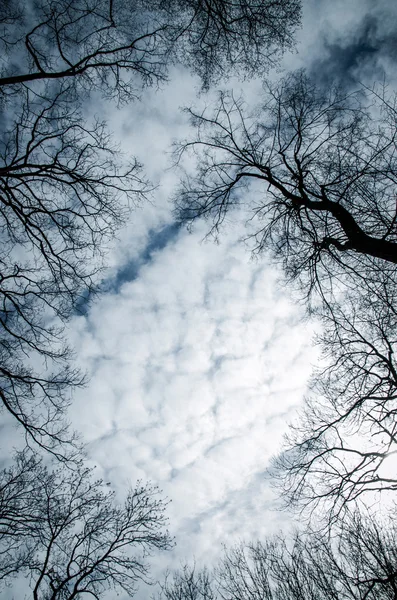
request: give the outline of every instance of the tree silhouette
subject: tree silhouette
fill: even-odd
[[[343,306],[337,305],[323,316],[323,329],[318,340],[323,350],[323,366],[314,373],[309,395],[295,425],[290,428],[283,450],[273,464],[273,475],[283,491],[282,496],[287,504],[313,508],[320,505],[324,515],[334,521],[353,502],[367,494],[369,503],[373,500],[374,494],[385,490],[397,491],[397,481],[392,462],[396,453],[397,367],[395,359],[396,333],[395,287],[391,288],[386,279],[384,289],[378,288],[378,299],[374,293],[358,299],[356,293],[344,298]],[[389,303],[387,312],[384,301],[387,291]]]
[[[184,0],[124,3],[113,0],[59,0],[40,0],[32,4],[5,4],[0,15],[0,98],[3,111],[0,121],[0,378],[0,394],[2,405],[24,429],[27,444],[35,443],[61,458],[71,458],[78,444],[75,435],[69,430],[66,414],[71,388],[83,385],[86,380],[73,363],[73,354],[65,342],[64,327],[73,312],[80,309],[98,288],[108,243],[128,217],[132,207],[145,198],[149,187],[136,160],[125,160],[113,142],[104,122],[94,117],[93,94],[120,102],[136,101],[145,87],[166,80],[169,66],[181,61],[200,75],[204,86],[220,77],[261,65],[266,66],[289,45],[300,18],[300,1],[294,0],[247,2]]]
[[[376,90],[364,90],[347,95],[337,89],[318,89],[303,71],[288,76],[277,85],[269,86],[262,105],[250,115],[243,101],[223,92],[214,110],[189,111],[197,133],[194,141],[181,143],[177,149],[178,161],[189,151],[197,157],[197,171],[184,178],[176,196],[177,214],[187,224],[202,216],[212,219],[212,232],[217,234],[224,220],[241,204],[248,210],[255,253],[269,252],[284,265],[285,272],[307,304],[309,314],[316,314],[325,328],[318,341],[324,352],[323,366],[314,377],[311,392],[301,417],[291,431],[275,472],[283,483],[283,498],[289,503],[313,507],[326,500],[332,519],[351,501],[368,492],[397,489],[394,473],[385,470],[386,460],[396,452],[395,417],[397,393],[395,363],[395,306],[397,243],[396,181],[397,177],[395,118],[397,114],[395,100]]]
[[[164,582],[160,583],[161,591],[158,596],[158,600],[215,600],[216,596],[215,589],[210,572],[205,568],[200,570],[185,563],[180,571],[176,571],[171,574],[167,572]]]
[[[87,88],[96,87],[103,93],[129,102],[143,85],[165,80],[169,65],[181,61],[199,74],[205,85],[234,71],[247,74],[259,73],[268,68],[284,50],[293,45],[293,35],[300,22],[302,3],[298,0],[263,0],[259,2],[220,0],[160,0],[123,3],[112,0],[89,0],[83,4],[75,0],[64,0],[54,3],[49,0],[39,0],[31,10],[6,6],[2,21],[4,25],[0,41],[3,46],[3,71],[0,81],[0,86],[13,86],[30,82],[63,79],[72,80],[72,84]],[[14,89],[6,87],[3,93],[14,93]],[[11,59],[18,55],[18,64]]]
[[[191,108],[188,112],[197,131],[196,139],[180,145],[176,152],[178,156],[191,149],[197,156],[197,176],[184,179],[176,197],[177,211],[182,219],[189,222],[200,216],[207,216],[213,220],[212,230],[217,231],[231,208],[241,203],[246,205],[256,218],[257,230],[254,234],[257,253],[269,248],[282,260],[289,275],[296,277],[308,276],[308,285],[323,288],[326,281],[342,271],[352,272],[359,277],[364,268],[363,261],[392,269],[397,261],[395,181],[396,176],[394,123],[397,107],[372,91],[369,96],[380,112],[371,111],[361,93],[344,95],[340,90],[319,90],[302,71],[288,76],[275,86],[268,86],[263,104],[250,115],[243,101],[223,92],[214,110],[197,113]],[[258,193],[247,198],[246,185],[256,181]],[[373,263],[380,258],[383,263]]]
[[[242,543],[230,548],[226,548],[222,560],[209,572],[206,567],[202,571],[186,566],[169,577],[162,586],[161,600],[203,600],[207,598],[225,600],[237,599],[242,600],[391,600],[397,596],[397,572],[396,568],[397,548],[396,528],[393,518],[385,524],[354,512],[331,538],[308,530],[289,537],[273,537],[260,542],[246,544]],[[204,578],[206,582],[205,588],[201,583]]]
[[[172,547],[172,540],[165,528],[167,520],[164,514],[166,503],[160,498],[158,487],[138,484],[130,490],[123,505],[116,502],[114,493],[107,490],[101,480],[93,481],[92,470],[80,466],[72,471],[64,467],[53,470],[46,467],[40,459],[25,452],[18,455],[15,465],[0,474],[0,581],[10,586],[14,576],[21,575],[29,582],[34,600],[45,599],[70,599],[84,596],[99,598],[108,590],[123,591],[129,596],[134,596],[138,580],[149,578],[149,567],[147,559],[154,550],[165,550]]]
[[[87,124],[83,121],[80,109],[68,101],[69,88],[62,86],[52,99],[39,98],[26,89],[19,116],[3,134],[0,146],[0,173],[1,289],[0,323],[1,327],[1,398],[4,405],[24,428],[28,442],[33,441],[50,451],[60,454],[59,447],[69,443],[73,446],[75,442],[65,423],[65,411],[70,399],[70,387],[84,385],[84,377],[73,365],[71,351],[65,344],[62,325],[98,284],[107,243],[127,216],[131,203],[143,198],[146,184],[140,175],[140,168],[136,161],[123,166],[104,124],[98,121]]]

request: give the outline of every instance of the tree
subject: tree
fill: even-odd
[[[300,2],[296,0],[262,0],[258,3],[219,1],[183,0],[125,3],[112,0],[59,0],[41,0],[33,3],[5,3],[0,13],[0,94],[3,112],[0,121],[0,327],[0,395],[3,406],[23,428],[27,443],[37,444],[60,458],[71,457],[78,442],[67,425],[66,410],[70,400],[70,389],[84,384],[85,378],[73,364],[73,354],[64,342],[64,324],[92,295],[99,286],[107,243],[128,217],[131,208],[146,196],[149,187],[136,160],[125,161],[112,141],[104,122],[89,116],[88,106],[93,93],[121,102],[129,102],[138,98],[145,86],[158,84],[166,79],[169,66],[181,60],[199,73],[205,86],[222,74],[269,64],[276,54],[289,46],[300,18]]]
[[[190,566],[186,563],[180,571],[176,571],[171,574],[167,572],[164,583],[160,583],[161,591],[158,596],[158,600],[215,600],[216,596],[212,579],[210,572],[205,568],[200,570],[196,570],[195,566]]]
[[[208,585],[212,591],[211,598],[249,600],[393,600],[397,595],[397,572],[396,567],[397,543],[395,522],[391,520],[385,528],[383,523],[373,521],[355,512],[333,539],[309,531],[297,533],[290,538],[280,537],[269,538],[263,542],[241,544],[225,550],[223,557],[210,574]],[[199,590],[199,580],[203,573],[186,568],[174,574],[174,583],[168,583],[160,596],[166,600],[187,600],[204,598],[203,594],[192,596],[189,590],[196,585]],[[191,583],[192,576],[196,581]]]
[[[316,370],[311,383],[311,389],[301,414],[287,436],[283,451],[275,460],[272,471],[282,490],[282,496],[288,504],[312,509],[321,505],[322,514],[332,520],[337,519],[349,504],[367,496],[370,503],[380,491],[397,491],[397,480],[393,461],[397,451],[397,401],[397,367],[395,358],[396,338],[396,289],[386,280],[383,286],[358,301],[356,292],[344,298],[343,306],[336,305],[331,312],[323,314],[323,329],[318,340],[323,350],[323,367]],[[386,293],[388,298],[388,311],[385,307]]]
[[[101,480],[93,481],[92,470],[81,466],[77,469],[71,470],[64,467],[53,470],[48,469],[39,458],[26,452],[18,455],[15,465],[1,472],[0,480],[0,581],[12,586],[12,577],[22,575],[30,584],[33,599],[68,599],[86,597],[100,598],[107,590],[124,591],[129,597],[134,595],[138,580],[149,578],[149,567],[147,559],[154,550],[166,550],[172,547],[172,540],[165,528],[167,520],[164,514],[167,503],[161,499],[158,487],[138,484],[130,490],[123,506],[116,502],[114,493],[106,490]]]
[[[62,86],[52,99],[38,98],[27,89],[18,117],[3,134],[0,144],[0,192],[1,196],[0,225],[2,248],[0,255],[1,273],[0,307],[1,397],[4,406],[24,428],[28,444],[31,440],[61,457],[60,445],[76,443],[65,423],[65,410],[70,400],[70,387],[84,385],[84,376],[73,366],[71,352],[64,342],[62,325],[86,296],[95,291],[106,245],[129,212],[128,203],[144,197],[145,183],[139,174],[139,166],[135,161],[123,167],[117,150],[112,144],[104,123],[97,121],[85,125],[79,108],[68,103],[69,87]]]
[[[221,599],[238,598],[246,600],[272,599],[283,600],[333,600],[390,599],[395,597],[397,572],[395,567],[396,547],[395,525],[391,522],[391,531],[387,532],[383,524],[370,521],[356,513],[331,539],[309,531],[295,534],[292,539],[280,537],[253,544],[237,546],[226,552],[224,558],[215,572]]]
[[[0,583],[3,583],[16,574],[23,568],[29,555],[29,551],[24,542],[24,538],[29,535],[30,527],[37,525],[39,520],[32,500],[37,497],[37,489],[38,481],[35,476],[40,469],[40,464],[35,455],[29,456],[24,452],[17,456],[16,463],[13,468],[5,469],[0,473]]]
[[[348,95],[337,89],[319,90],[302,71],[288,76],[276,86],[268,86],[264,104],[250,115],[243,101],[223,92],[214,111],[189,111],[197,133],[195,141],[181,144],[177,150],[178,160],[189,150],[197,155],[196,177],[186,176],[176,197],[177,211],[182,220],[189,223],[202,216],[212,219],[212,231],[216,234],[227,216],[241,203],[248,207],[256,252],[271,251],[306,302],[310,313],[315,313],[325,328],[318,340],[324,351],[323,367],[314,377],[311,394],[300,419],[292,430],[283,453],[275,464],[288,503],[309,506],[327,500],[331,518],[338,516],[347,503],[367,492],[397,489],[395,475],[383,470],[386,459],[395,453],[395,435],[397,384],[395,365],[395,302],[397,253],[396,160],[396,101],[375,90],[364,90]]]
[[[166,78],[169,64],[182,61],[200,75],[205,86],[215,78],[223,77],[232,69],[250,74],[262,72],[286,49],[292,46],[294,32],[300,23],[301,5],[300,0],[261,0],[257,3],[246,0],[188,0],[119,2],[112,0],[89,0],[82,5],[78,0],[54,2],[41,0],[34,5],[11,7],[7,2],[2,20],[4,24],[0,42],[3,46],[3,70],[0,86],[12,86],[38,81],[72,79],[72,85],[96,87],[110,96],[130,101],[141,87]],[[6,88],[4,93],[13,92],[13,88]],[[18,64],[11,60],[18,55]]]
[[[394,275],[397,259],[397,232],[395,191],[397,166],[395,156],[395,126],[396,106],[374,92],[369,93],[375,106],[369,106],[360,92],[346,96],[340,90],[318,90],[302,71],[288,76],[274,87],[268,85],[264,103],[250,115],[242,99],[234,99],[233,94],[222,93],[214,112],[188,110],[197,132],[196,140],[183,143],[177,148],[177,157],[192,149],[197,155],[197,172],[195,177],[186,177],[176,195],[177,213],[183,221],[192,222],[196,217],[207,216],[213,220],[212,230],[216,232],[231,209],[238,204],[247,204],[258,228],[254,234],[257,253],[270,248],[276,257],[280,257],[289,276],[304,280],[307,294],[314,288],[324,290],[327,282],[351,273],[355,278],[365,277],[367,269],[378,266]],[[245,200],[247,185],[255,181],[258,185],[251,204]]]

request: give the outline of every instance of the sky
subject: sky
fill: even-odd
[[[171,532],[175,537],[176,549],[153,558],[153,576],[160,577],[165,568],[177,568],[182,561],[195,559],[198,565],[215,561],[226,544],[263,537],[293,523],[293,516],[277,510],[277,501],[266,472],[271,456],[278,452],[288,423],[293,420],[305,394],[310,373],[319,356],[311,340],[317,324],[304,320],[304,311],[267,255],[252,260],[249,247],[241,241],[246,231],[246,216],[243,212],[225,225],[218,243],[206,238],[209,223],[197,222],[192,233],[175,223],[170,199],[179,175],[172,167],[171,141],[189,134],[187,119],[179,107],[206,100],[196,99],[197,81],[177,68],[163,90],[146,90],[143,101],[117,110],[112,106],[103,106],[111,129],[126,155],[133,154],[143,163],[149,179],[157,185],[150,201],[137,208],[111,250],[104,288],[108,290],[71,321],[68,334],[76,352],[78,365],[90,375],[89,387],[76,393],[70,413],[71,422],[84,435],[90,460],[121,497],[130,483],[140,479],[157,484],[171,501],[168,511]],[[304,20],[296,53],[284,57],[283,70],[305,67],[321,83],[329,83],[329,77],[354,90],[361,82],[370,85],[388,75],[393,86],[393,63],[397,55],[396,12],[394,1],[346,0],[307,0],[304,4]],[[248,101],[258,102],[262,82],[234,82],[234,89],[242,89]],[[141,587],[136,599],[148,598],[148,591]]]
[[[179,107],[209,100],[196,98],[197,82],[181,70],[174,70],[169,84],[160,91],[148,90],[143,102],[116,111],[107,107],[110,125],[126,154],[132,153],[142,162],[149,177],[158,187],[151,202],[138,208],[113,249],[106,284],[108,290],[83,315],[74,317],[70,330],[71,342],[77,350],[79,363],[91,376],[90,386],[76,395],[71,414],[73,423],[84,434],[91,460],[122,497],[128,483],[140,478],[158,484],[171,502],[169,507],[170,529],[176,540],[175,550],[153,558],[153,575],[160,578],[165,568],[178,568],[184,560],[210,564],[221,554],[223,544],[259,538],[295,523],[293,516],[277,510],[277,500],[266,472],[271,456],[278,452],[288,423],[292,421],[305,393],[310,373],[319,356],[311,340],[316,324],[304,320],[304,312],[282,280],[282,274],[266,255],[254,260],[242,238],[246,232],[245,214],[239,214],[223,229],[218,243],[206,238],[208,223],[198,222],[191,233],[174,222],[170,198],[179,175],[172,167],[170,143],[189,134],[188,125]],[[304,3],[304,20],[296,54],[285,56],[282,69],[306,68],[319,83],[327,84],[331,73],[333,80],[351,90],[383,79],[385,72],[392,80],[396,46],[392,2],[340,1],[333,2],[311,0]],[[261,95],[261,81],[228,83],[255,103]],[[137,595],[138,600],[149,597],[144,586]]]

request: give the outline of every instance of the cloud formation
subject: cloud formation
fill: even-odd
[[[322,85],[337,84],[349,89],[355,89],[362,84],[371,86],[382,81],[386,77],[389,82],[395,81],[395,62],[397,55],[397,37],[395,25],[397,17],[397,4],[389,0],[336,0],[330,3],[325,0],[307,0],[304,4],[304,25],[299,35],[300,41],[298,54],[294,56],[288,55],[285,60],[285,68],[306,68],[316,82]]]
[[[153,90],[145,93],[145,102],[106,114],[125,153],[138,156],[156,185],[161,180],[161,187],[153,193],[153,203],[135,212],[132,220],[121,233],[109,257],[110,266],[102,297],[73,319],[70,335],[79,363],[92,376],[90,386],[77,394],[70,414],[74,425],[84,434],[92,461],[98,465],[98,472],[122,495],[129,482],[141,478],[158,484],[172,501],[169,510],[171,532],[176,536],[177,546],[174,552],[155,559],[157,574],[165,566],[177,567],[184,558],[210,563],[221,551],[221,544],[260,537],[277,529],[287,517],[273,512],[275,501],[266,473],[270,456],[277,451],[284,431],[301,401],[316,354],[311,346],[312,328],[300,321],[303,312],[280,286],[278,274],[266,257],[255,263],[239,239],[238,227],[223,232],[220,245],[202,242],[207,230],[205,223],[199,224],[191,235],[174,223],[167,199],[175,180],[175,172],[164,170],[170,165],[168,152],[172,138],[185,136],[187,123],[175,107],[193,102],[196,82],[181,72],[174,72],[170,86],[157,96]],[[286,57],[285,67],[307,66],[319,83],[337,79],[346,86],[380,77],[396,57],[395,8],[392,2],[308,0],[305,4],[305,19],[299,55]],[[257,81],[244,83],[248,101],[261,91]],[[13,445],[13,430],[5,425],[2,431],[4,447]],[[145,589],[138,598],[148,598]]]
[[[390,28],[391,16],[376,14],[365,14],[354,30],[347,35],[335,38],[327,35],[324,40],[324,56],[313,63],[311,69],[312,74],[315,80],[325,85],[332,81],[342,85],[347,88],[351,88],[361,83],[367,84],[376,81],[382,81],[391,62],[397,58],[397,33],[394,28]]]
[[[172,500],[169,512],[171,527],[179,545],[172,556],[164,557],[165,564],[176,563],[184,557],[208,558],[221,550],[221,543],[244,537],[254,537],[278,527],[277,517],[265,518],[274,504],[265,474],[270,456],[276,451],[286,426],[302,396],[314,357],[310,344],[311,329],[299,322],[300,311],[277,286],[277,272],[263,262],[253,262],[232,231],[224,235],[221,245],[200,243],[206,230],[204,223],[191,235],[182,229],[141,265],[133,280],[121,284],[117,292],[109,292],[94,305],[86,317],[76,317],[73,326],[74,345],[80,349],[79,361],[92,375],[91,385],[76,398],[72,414],[74,423],[84,432],[92,459],[100,466],[105,478],[121,491],[129,481],[141,478],[156,482]],[[145,247],[141,256],[148,256]]]

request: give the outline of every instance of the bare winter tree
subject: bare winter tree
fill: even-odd
[[[191,150],[198,156],[196,177],[186,177],[177,195],[177,210],[182,219],[189,222],[202,215],[213,219],[213,231],[217,231],[231,209],[238,204],[247,205],[257,228],[254,234],[257,253],[269,248],[282,261],[289,276],[303,280],[307,294],[315,287],[323,291],[329,282],[351,273],[357,278],[365,277],[368,269],[380,267],[394,274],[397,261],[395,184],[396,176],[395,118],[397,113],[396,106],[374,92],[370,94],[373,107],[358,93],[347,96],[337,90],[324,91],[316,88],[302,71],[291,75],[274,87],[266,88],[264,104],[250,115],[242,100],[235,99],[232,94],[222,93],[214,110],[197,113],[189,110],[197,135],[194,141],[181,144],[178,155]],[[255,183],[255,190],[247,191],[247,185]]]
[[[1,398],[4,406],[25,429],[27,439],[59,454],[59,446],[67,442],[74,443],[64,418],[70,395],[70,387],[84,384],[84,377],[72,366],[70,350],[64,344],[62,325],[79,303],[95,289],[102,264],[101,256],[106,250],[106,242],[111,239],[129,211],[129,202],[135,202],[144,196],[145,185],[136,162],[122,166],[117,148],[113,146],[104,124],[97,121],[87,124],[82,119],[81,111],[68,101],[69,87],[61,87],[51,100],[41,98],[27,90],[18,117],[3,134],[0,144],[0,231],[2,246],[0,257],[1,272],[0,307]]]
[[[301,5],[300,0],[261,0],[257,3],[246,0],[169,0],[122,2],[115,0],[89,0],[83,4],[75,0],[54,3],[49,0],[41,0],[33,4],[14,6],[6,1],[1,18],[2,27],[0,42],[3,46],[3,70],[0,85],[5,86],[60,79],[72,80],[72,85],[96,87],[110,95],[129,102],[143,85],[157,82],[167,77],[167,69],[172,63],[182,61],[202,77],[204,85],[235,70],[249,74],[263,72],[276,57],[293,44],[293,34],[300,23]],[[13,88],[5,87],[4,93],[13,92]]]
[[[396,289],[385,279],[383,288],[379,287],[370,294],[358,300],[356,292],[344,298],[343,306],[337,305],[323,315],[324,328],[319,340],[323,353],[323,367],[314,374],[310,393],[301,415],[288,434],[284,450],[275,461],[273,474],[281,485],[287,503],[312,509],[320,504],[322,513],[332,520],[338,517],[348,504],[366,495],[371,502],[383,490],[397,491],[397,479],[394,466],[397,449],[397,367],[395,357],[396,341]],[[387,313],[385,309],[386,293],[389,301]]]
[[[190,0],[121,2],[112,0],[89,0],[83,3],[77,0],[41,1],[18,3],[4,2],[0,11],[0,92],[2,112],[0,118],[0,394],[2,405],[24,429],[27,443],[35,443],[61,458],[73,452],[76,441],[66,422],[65,411],[70,399],[70,388],[84,384],[84,377],[73,365],[71,352],[64,342],[63,327],[71,313],[82,305],[97,287],[107,243],[126,219],[132,206],[144,197],[148,187],[135,160],[125,161],[113,143],[104,122],[89,116],[90,91],[123,103],[136,99],[145,87],[166,80],[168,67],[180,60],[199,73],[205,86],[221,75],[268,65],[289,45],[300,18],[300,2],[296,0],[262,0],[258,3]]]
[[[3,584],[22,569],[30,555],[29,550],[25,542],[31,528],[37,526],[40,520],[33,499],[38,497],[38,485],[37,472],[41,471],[40,462],[35,455],[29,456],[25,453],[21,453],[16,459],[15,465],[11,468],[1,471],[0,476],[0,582]]]
[[[249,544],[241,544],[225,550],[224,557],[208,576],[207,570],[207,583],[211,591],[210,598],[228,600],[394,600],[397,590],[397,541],[395,521],[391,520],[386,524],[371,520],[354,513],[334,538],[324,537],[309,531],[296,534],[292,539],[280,537]],[[168,582],[159,597],[168,600],[187,600],[204,598],[203,594],[191,595],[190,589],[200,589],[199,580],[203,573],[185,568],[174,576],[174,582]]]
[[[231,598],[240,598],[246,600],[268,599],[273,600],[360,600],[364,598],[390,600],[396,596],[396,537],[395,524],[391,523],[392,530],[387,531],[382,524],[365,519],[356,514],[337,534],[335,539],[326,538],[310,532],[296,534],[293,540],[282,538],[269,539],[263,543],[238,546],[226,552],[225,557],[217,571],[217,577],[220,597],[224,600]]]
[[[164,583],[160,583],[161,591],[158,596],[158,600],[215,600],[217,596],[215,592],[215,587],[213,583],[211,574],[206,568],[199,570],[192,566],[185,564],[180,571],[176,571],[171,574],[167,573]]]
[[[243,204],[249,212],[256,252],[270,251],[283,264],[287,276],[294,281],[309,306],[321,319],[325,328],[320,340],[324,353],[324,367],[315,376],[311,395],[301,419],[291,433],[285,451],[276,464],[289,502],[308,505],[330,499],[331,516],[337,516],[345,504],[367,492],[396,489],[396,477],[386,464],[396,451],[396,433],[395,308],[397,248],[397,218],[396,199],[397,155],[395,122],[397,111],[394,101],[374,90],[345,95],[339,90],[319,90],[301,71],[287,77],[278,86],[268,87],[263,105],[250,115],[242,101],[223,93],[214,111],[190,112],[197,134],[196,141],[181,144],[177,156],[193,150],[198,160],[196,176],[187,175],[177,196],[178,215],[188,223],[201,216],[212,219],[212,231],[216,233],[227,216],[231,216],[235,207]]]
[[[47,599],[69,599],[85,597],[101,598],[108,590],[126,593],[129,598],[134,595],[138,580],[149,580],[149,567],[147,559],[154,550],[166,550],[172,547],[172,540],[165,528],[167,520],[164,514],[166,503],[160,497],[158,488],[139,484],[130,490],[123,506],[117,503],[113,492],[107,491],[102,481],[93,481],[92,470],[82,467],[74,470],[62,469],[50,470],[36,457],[25,453],[18,456],[14,466],[2,472],[0,478],[0,582],[12,587],[13,577],[22,576],[29,582],[34,600]]]

